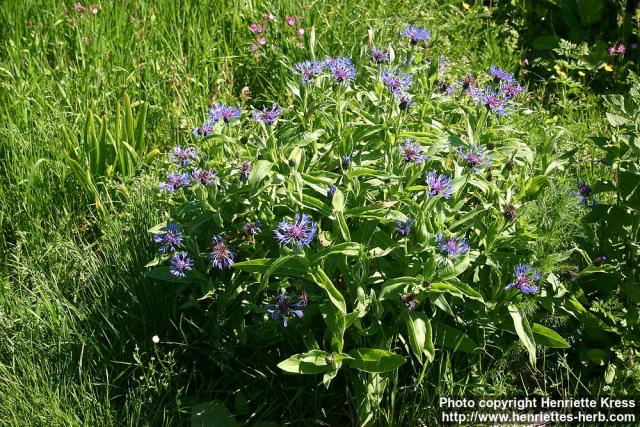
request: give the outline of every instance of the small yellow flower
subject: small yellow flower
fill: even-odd
[[[554,64],[554,69],[559,72],[560,71],[560,67],[557,63],[555,66]]]
[[[613,71],[613,67],[609,64],[607,64],[607,66],[606,64],[604,68],[606,72],[611,72]]]
[[[567,76],[565,72],[563,71],[558,71],[558,73],[559,77],[564,78]]]
[[[586,73],[584,71],[580,70],[579,72],[578,70],[578,75],[581,77],[585,77],[586,75]]]
[[[470,10],[470,5],[468,3],[464,2],[463,1],[462,5],[465,10]]]

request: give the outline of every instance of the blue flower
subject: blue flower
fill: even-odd
[[[489,73],[493,76],[496,81],[512,82],[514,81],[514,77],[512,73],[509,73],[502,69],[494,65],[490,65]]]
[[[342,164],[343,168],[348,168],[351,162],[351,157],[347,155],[346,155],[342,157]]]
[[[255,220],[257,221],[245,223],[243,227],[245,233],[250,236],[254,236],[260,233],[261,233],[262,222],[258,220]]]
[[[226,123],[228,123],[241,117],[242,110],[240,107],[228,106],[221,103],[216,103],[213,107],[208,110],[209,115],[211,120],[215,122],[222,120]]]
[[[190,175],[187,173],[178,174],[180,173],[169,173],[167,176],[166,181],[159,184],[160,189],[166,192],[171,193],[175,191],[180,188],[188,186],[190,183]]]
[[[247,180],[252,169],[252,164],[247,160],[245,160],[239,165],[235,167],[240,171],[240,179],[241,181],[245,181]]]
[[[346,57],[339,57],[337,58],[329,58],[325,59],[324,64],[329,70],[333,77],[336,82],[347,86],[351,80],[355,79],[356,75],[356,70],[352,63],[350,59]]]
[[[282,109],[278,108],[276,104],[273,104],[270,110],[264,105],[262,111],[254,111],[253,116],[256,121],[262,122],[267,125],[273,124],[276,120],[278,116],[280,116],[283,111]]]
[[[228,247],[225,243],[222,237],[218,236],[213,236],[212,250],[210,256],[211,262],[214,267],[220,270],[227,269],[231,267],[234,263],[234,259],[235,255]]]
[[[405,28],[401,33],[402,36],[407,37],[411,39],[411,44],[417,44],[420,42],[425,42],[430,40],[431,36],[430,31],[426,29],[421,27],[410,25]]]
[[[180,277],[185,277],[186,275],[185,271],[192,270],[193,262],[188,255],[187,252],[177,252],[172,255],[170,263],[170,273],[175,276]]]
[[[371,48],[371,57],[372,61],[376,64],[380,64],[389,62],[390,57],[388,52],[379,50],[375,48]]]
[[[187,147],[183,148],[179,146],[175,146],[172,152],[169,156],[170,160],[174,163],[180,166],[186,166],[194,160],[197,159],[197,151],[191,147]]]
[[[400,110],[405,111],[409,109],[410,107],[414,105],[414,103],[411,97],[408,93],[404,92],[399,92],[394,94],[395,99],[399,106]]]
[[[305,246],[308,247],[315,237],[317,230],[317,225],[307,214],[295,214],[293,222],[283,220],[279,223],[277,228],[274,232],[274,235],[277,241],[282,245],[294,245],[299,249]]]
[[[400,153],[403,157],[403,161],[406,163],[413,162],[417,164],[425,163],[423,162],[429,158],[422,154],[424,150],[423,147],[415,143],[413,138],[408,138],[404,143],[400,145],[399,150]]]
[[[213,178],[217,171],[211,170],[201,170],[196,167],[192,171],[191,175],[193,181],[205,185],[211,185],[213,182]]]
[[[453,193],[452,185],[452,181],[447,177],[443,174],[438,174],[434,171],[429,171],[427,177],[427,184],[430,190],[428,194],[432,197],[438,195],[442,195],[445,199],[449,199]]]
[[[584,182],[578,182],[577,187],[577,189],[574,194],[581,197],[581,199],[580,203],[584,205],[587,205],[592,195],[593,191],[592,187],[586,183]],[[595,200],[591,202],[593,203],[591,204],[595,204]]]
[[[165,253],[168,251],[173,252],[178,247],[179,247],[183,239],[183,235],[180,231],[178,225],[174,223],[171,223],[166,226],[164,233],[159,233],[154,236],[154,242],[158,243],[162,243],[159,249],[160,252]]]
[[[308,60],[296,64],[294,72],[301,76],[301,81],[305,83],[309,83],[313,78],[315,76],[321,73],[323,65],[323,63],[319,61],[312,60]]]
[[[390,70],[386,69],[382,71],[382,78],[384,83],[390,90],[393,94],[406,92],[407,90],[411,88],[413,82],[412,78],[412,74],[406,73],[397,68]]]
[[[471,88],[471,96],[477,103],[485,106],[488,110],[496,113],[499,115],[504,115],[508,106],[508,100],[504,97],[502,92],[494,91],[489,88],[482,89],[476,88]]]
[[[464,237],[446,237],[442,234],[437,236],[436,243],[439,251],[444,255],[448,256],[452,258],[456,258],[465,253],[469,250],[468,240]]]
[[[205,121],[203,125],[200,127],[194,127],[192,130],[192,134],[197,138],[201,138],[201,137],[210,135],[213,133],[213,129],[216,123],[216,120],[208,119],[210,120]]]
[[[338,188],[334,185],[331,185],[327,190],[327,197],[331,199],[334,196],[337,189]]]
[[[403,236],[407,236],[410,234],[411,230],[412,227],[415,222],[412,218],[408,218],[406,222],[398,221],[396,223],[396,232]]]
[[[475,145],[471,145],[467,153],[460,148],[458,148],[457,152],[466,162],[469,167],[476,173],[481,167],[487,167],[492,164],[492,160],[490,156],[486,153],[482,147],[476,147]]]
[[[303,311],[300,309],[307,305],[306,297],[304,300],[300,299],[295,303],[291,303],[287,298],[285,294],[281,294],[277,296],[274,304],[266,304],[266,310],[270,313],[273,320],[277,320],[282,319],[285,328],[288,324],[288,320],[292,314],[299,318],[303,318]]]
[[[515,272],[516,280],[505,287],[505,290],[507,290],[515,287],[522,291],[525,294],[538,292],[539,287],[532,282],[540,280],[542,276],[531,267],[533,266],[526,264],[518,264],[515,268]]]
[[[510,100],[514,98],[520,94],[525,92],[525,89],[516,81],[511,82],[506,82],[502,83],[498,90],[498,93],[504,95],[505,99]]]

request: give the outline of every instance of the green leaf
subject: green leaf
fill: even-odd
[[[602,19],[602,14],[604,10],[604,5],[603,0],[581,0],[578,6],[581,23],[586,26],[589,26],[598,22]]]
[[[346,315],[347,311],[345,299],[338,289],[334,285],[320,266],[317,266],[309,271],[316,284],[318,284],[321,288],[325,290],[330,300],[333,304],[342,314]]]
[[[380,373],[394,370],[406,362],[405,358],[396,354],[382,349],[364,348],[359,348],[349,351],[348,354],[354,359],[345,361],[349,366],[362,371],[374,373]]]
[[[434,334],[434,341],[439,347],[448,348],[457,351],[468,353],[475,353],[479,351],[478,344],[464,332],[439,322],[434,322],[432,323]]]
[[[344,211],[345,203],[345,199],[344,195],[340,189],[336,189],[336,190],[332,198],[332,205],[335,210],[339,212],[343,212]]]
[[[332,357],[332,354],[321,350],[311,350],[311,351],[294,355],[276,365],[284,371],[287,372],[299,374],[315,374],[328,372],[332,370],[333,368],[332,364],[327,364],[327,358]]]
[[[267,175],[272,169],[273,165],[270,161],[264,160],[258,160],[253,166],[251,171],[247,180],[248,183],[251,188],[255,188]]]
[[[312,258],[312,263],[315,263],[331,255],[338,254],[342,254],[346,256],[358,256],[362,248],[362,244],[355,242],[345,242],[330,246],[319,251]]]
[[[432,336],[431,325],[429,320],[425,313],[412,311],[408,314],[406,322],[410,345],[414,353],[421,363],[423,354],[426,355],[429,362],[433,361],[435,354],[435,349],[433,345]]]
[[[195,405],[191,408],[191,416],[190,423],[191,427],[236,427],[236,420],[223,403],[216,401],[211,401]]]
[[[509,312],[513,320],[516,333],[525,347],[529,355],[529,361],[532,367],[535,367],[536,363],[536,348],[532,330],[531,329],[525,315],[517,306],[510,304],[508,307]]]
[[[535,339],[535,343],[546,347],[553,348],[570,348],[570,346],[558,333],[551,329],[547,327],[540,324],[534,323],[531,328]]]

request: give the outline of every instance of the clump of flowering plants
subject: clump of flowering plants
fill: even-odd
[[[512,125],[526,102],[525,90],[512,74],[495,66],[488,70],[455,70],[444,57],[432,55],[428,47],[438,36],[413,25],[399,35],[394,49],[372,48],[359,59],[342,56],[313,58],[291,65],[288,100],[255,105],[251,111],[242,111],[231,102],[214,104],[202,124],[194,128],[192,146],[175,148],[168,153],[165,177],[158,189],[167,207],[167,222],[151,230],[158,245],[158,256],[150,263],[152,276],[197,288],[205,297],[217,299],[222,310],[229,310],[229,336],[242,336],[243,329],[270,321],[275,331],[285,327],[308,350],[285,359],[278,366],[287,373],[322,374],[327,387],[340,370],[351,376],[358,399],[359,416],[365,421],[375,400],[362,391],[387,384],[389,372],[400,368],[408,359],[419,364],[429,363],[443,350],[482,355],[488,342],[512,344],[519,337],[534,365],[537,345],[566,348],[567,344],[555,331],[528,319],[532,305],[551,312],[572,295],[553,270],[573,252],[537,257],[523,243],[537,238],[517,212],[522,205],[533,203],[541,189],[552,182],[564,163],[548,152],[538,153],[528,143],[526,133]],[[488,339],[486,329],[498,332]]]

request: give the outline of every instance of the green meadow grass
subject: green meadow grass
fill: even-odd
[[[370,28],[375,40],[397,39],[400,26],[414,22],[432,28],[437,49],[459,64],[485,68],[494,63],[511,69],[522,61],[516,34],[491,18],[490,10],[477,5],[465,12],[461,2],[397,1],[366,0],[298,2],[290,1],[134,1],[102,2],[96,15],[75,13],[72,1],[0,1],[0,298],[0,425],[179,425],[188,423],[193,405],[215,399],[225,401],[234,412],[249,420],[297,424],[341,425],[355,422],[345,384],[338,379],[329,392],[313,378],[291,378],[278,373],[274,365],[295,351],[285,332],[280,341],[281,354],[267,354],[258,329],[239,349],[220,341],[215,320],[190,297],[178,296],[171,284],[150,280],[144,267],[156,250],[145,231],[161,221],[161,206],[157,196],[157,164],[151,159],[134,179],[105,181],[99,185],[100,203],[83,189],[65,161],[62,127],[80,133],[88,110],[114,121],[116,104],[127,92],[138,112],[142,102],[148,104],[146,135],[149,145],[162,151],[179,143],[194,125],[200,123],[210,99],[239,100],[242,87],[249,86],[253,100],[287,102],[286,76],[292,63],[311,56],[340,55],[363,57],[368,48]],[[422,382],[411,388],[393,388],[376,423],[383,425],[413,425],[433,422],[438,395],[511,394],[543,390],[571,396],[587,389],[566,359],[551,353],[541,376],[522,368],[523,351],[516,342],[512,348],[501,349],[494,360],[447,354],[428,367]],[[531,85],[531,115],[520,118],[523,127],[555,122],[557,134],[532,136],[538,144],[552,144],[558,152],[575,146],[583,160],[567,169],[566,182],[603,176],[605,171],[590,162],[599,155],[587,138],[604,129],[603,113],[592,94],[580,101],[565,100],[566,109],[544,102],[543,86]],[[248,25],[270,11],[277,17],[264,55],[257,60],[249,50],[253,41]],[[548,245],[561,246],[573,218],[549,218]],[[283,21],[285,15],[303,16],[304,48],[295,48],[295,36]],[[546,203],[562,203],[549,194]],[[152,336],[158,335],[162,345],[153,344]]]

